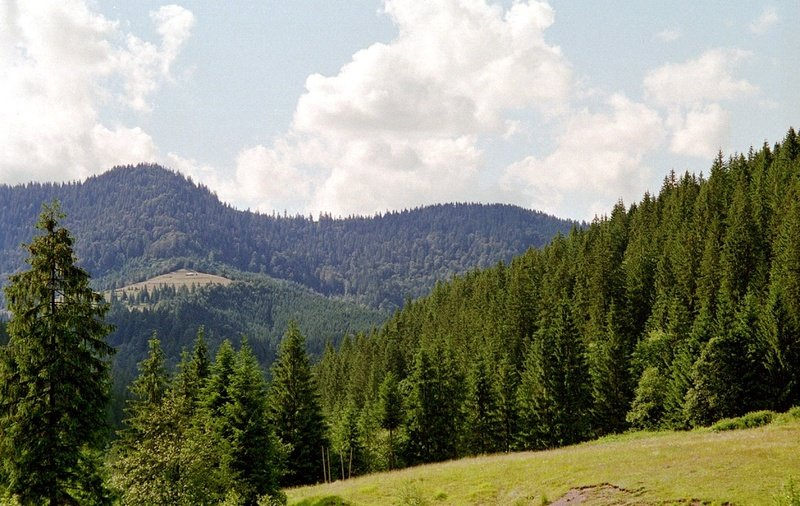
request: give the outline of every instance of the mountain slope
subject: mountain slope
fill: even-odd
[[[400,306],[406,298],[426,294],[435,282],[467,270],[509,260],[531,247],[544,246],[557,232],[566,233],[574,223],[513,206],[448,204],[374,216],[337,219],[323,216],[317,221],[304,217],[270,216],[238,210],[220,202],[214,193],[182,176],[157,166],[143,165],[132,167],[119,167],[83,182],[60,185],[35,183],[19,186],[0,186],[0,279],[23,267],[24,253],[18,246],[29,238],[42,202],[58,198],[68,218],[64,222],[76,238],[76,251],[83,266],[89,270],[100,289],[131,283],[184,266],[198,268],[222,264],[244,271],[264,273],[276,278],[294,281],[325,295],[346,296],[376,307],[388,309]],[[183,259],[183,266],[173,261],[175,257]]]
[[[468,505],[473,504],[582,504],[586,505],[635,504],[706,504],[789,505],[788,496],[798,499],[797,479],[800,474],[800,423],[795,419],[754,429],[718,433],[707,431],[648,433],[634,433],[556,450],[483,456],[371,475],[333,483],[287,490],[289,504],[299,506],[397,504]],[[333,470],[334,476],[339,476],[338,464]]]

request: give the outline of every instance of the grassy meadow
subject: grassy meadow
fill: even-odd
[[[208,285],[215,284],[226,286],[233,282],[229,279],[216,275],[198,272],[186,269],[179,269],[179,270],[158,276],[114,290],[116,297],[121,299],[124,295],[132,299],[139,293],[146,290],[150,292],[168,287],[178,289],[184,287],[191,290],[197,288]],[[106,292],[106,299],[110,298],[110,292]]]
[[[781,499],[788,494],[800,499],[796,484],[800,483],[800,420],[782,414],[771,424],[756,428],[715,432],[709,429],[686,432],[631,433],[555,450],[476,457],[356,478],[327,484],[288,490],[289,504],[309,506],[336,505],[466,505],[617,504],[797,504]]]

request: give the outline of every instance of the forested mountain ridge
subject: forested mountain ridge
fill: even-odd
[[[26,241],[42,203],[58,198],[67,216],[65,224],[76,238],[76,251],[83,267],[89,270],[99,288],[121,286],[177,267],[227,265],[243,271],[263,273],[275,278],[294,281],[328,296],[347,296],[377,308],[389,309],[401,306],[405,299],[426,294],[436,281],[470,269],[508,260],[530,248],[544,246],[557,232],[566,233],[574,223],[509,205],[446,204],[367,217],[336,219],[324,215],[313,221],[310,217],[266,215],[237,210],[222,202],[208,189],[179,174],[154,165],[119,167],[81,182],[62,184],[31,183],[18,186],[0,186],[0,275],[3,279],[23,266],[22,242]]]
[[[317,368],[323,407],[332,427],[334,446],[358,456],[360,469],[385,469],[395,454],[405,466],[495,451],[550,448],[632,428],[687,428],[762,409],[783,410],[800,403],[800,139],[792,128],[781,143],[714,161],[708,176],[670,173],[657,196],[649,195],[627,208],[621,203],[586,228],[577,228],[540,250],[530,250],[509,264],[472,272],[436,286],[431,294],[405,305],[378,332],[345,340],[339,350],[328,349]],[[400,413],[387,417],[392,392],[403,391]]]

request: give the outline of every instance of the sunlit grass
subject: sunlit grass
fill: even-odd
[[[373,475],[335,483],[286,491],[291,504],[340,504],[363,505],[424,504],[430,505],[493,504],[544,504],[557,499],[576,487],[607,484],[623,489],[631,504],[694,501],[710,504],[774,504],[777,496],[791,479],[800,480],[800,421],[782,421],[753,429],[716,432],[705,430],[686,432],[637,433],[616,436],[557,450],[478,457]],[[345,502],[320,502],[321,498],[336,499]]]

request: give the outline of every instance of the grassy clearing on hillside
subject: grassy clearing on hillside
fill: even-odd
[[[187,269],[180,269],[178,270],[151,278],[144,281],[113,290],[116,297],[121,298],[125,295],[132,300],[139,293],[145,290],[150,292],[168,287],[178,289],[184,287],[188,289],[193,289],[208,285],[215,284],[226,286],[233,281],[224,277],[195,271]],[[105,295],[108,300],[111,295],[110,291]]]
[[[777,504],[779,494],[800,481],[800,421],[780,418],[777,422],[758,428],[720,432],[701,430],[689,432],[637,433],[616,436],[561,449],[472,458],[368,476],[331,484],[288,490],[289,503],[307,506],[328,505],[456,505],[475,504],[494,505],[587,504]]]

